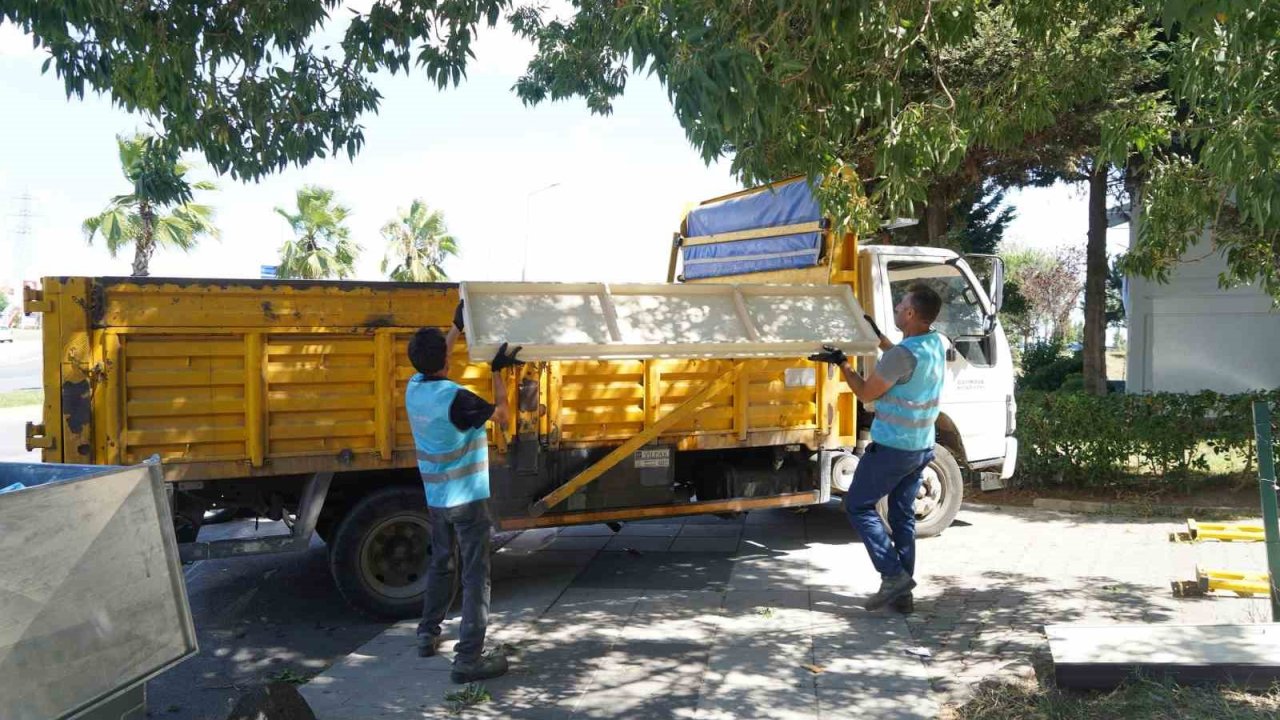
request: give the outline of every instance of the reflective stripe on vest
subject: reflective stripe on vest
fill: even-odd
[[[460,431],[450,419],[450,408],[461,386],[447,380],[424,381],[420,375],[411,379],[406,391],[406,407],[415,444],[417,464],[425,488],[428,504],[437,507],[446,507],[489,497],[488,480],[488,443],[484,428]]]
[[[935,425],[939,410],[939,403],[945,370],[945,349],[940,336],[932,331],[926,334],[905,339],[899,344],[915,356],[916,366],[909,381],[895,385],[875,402],[875,415],[871,430],[872,440],[879,444],[903,450],[923,450],[932,448],[935,441]]]

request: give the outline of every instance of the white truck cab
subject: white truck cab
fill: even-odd
[[[893,322],[893,308],[911,285],[924,282],[940,294],[943,304],[934,328],[945,337],[948,351],[934,459],[928,467],[916,503],[917,536],[936,535],[950,525],[962,502],[966,469],[984,490],[1001,487],[1016,469],[1014,370],[1010,347],[997,315],[1003,298],[1003,262],[994,255],[961,255],[944,248],[867,244],[832,227],[805,178],[797,177],[707,200],[687,210],[672,244],[667,281],[801,284],[850,284],[863,308],[893,343],[903,338]],[[850,402],[842,398],[839,415],[854,422],[841,422],[841,432],[828,437],[820,452],[821,467],[830,469],[830,492],[840,495],[848,489],[861,455],[869,443],[875,403]],[[862,374],[870,372],[877,357],[860,358]]]

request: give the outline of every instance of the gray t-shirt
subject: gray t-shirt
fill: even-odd
[[[893,384],[904,384],[910,380],[917,365],[917,361],[914,355],[907,349],[898,344],[883,353],[877,362],[875,372]]]

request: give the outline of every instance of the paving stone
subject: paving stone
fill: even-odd
[[[616,534],[614,530],[606,524],[601,523],[599,524],[577,525],[560,528],[557,536],[561,537],[600,536],[610,537]]]
[[[612,538],[612,533],[608,535],[561,535],[545,546],[546,550],[601,550]]]
[[[679,534],[683,525],[679,523],[657,522],[629,522],[624,524],[618,535],[622,537],[650,536],[659,537],[674,537]]]
[[[573,582],[574,587],[606,587],[663,590],[724,590],[732,573],[733,561],[727,555],[716,553],[669,553],[648,553],[638,556],[627,553],[601,553]]]
[[[729,537],[736,538],[742,536],[742,524],[686,524],[680,531],[679,538],[698,537]]]
[[[669,549],[673,552],[712,553],[735,553],[739,546],[739,538],[736,534],[728,537],[719,537],[685,536],[683,534],[675,539]]]
[[[665,552],[669,550],[673,541],[672,537],[662,535],[656,536],[634,535],[619,535],[612,538],[602,549],[606,552]]]

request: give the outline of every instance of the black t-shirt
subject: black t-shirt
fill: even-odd
[[[450,408],[449,416],[452,423],[461,431],[483,428],[485,424],[493,415],[495,406],[467,389],[461,387],[455,396]],[[426,377],[422,380],[428,382],[441,380],[444,378]]]

